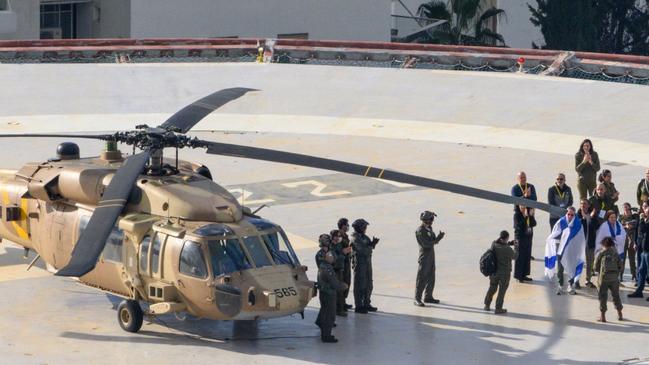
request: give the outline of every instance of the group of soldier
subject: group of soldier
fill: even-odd
[[[615,203],[619,200],[619,193],[615,187],[610,170],[604,170],[598,175],[599,185],[595,180],[600,169],[598,156],[590,140],[586,139],[581,144],[578,152],[575,156],[575,169],[578,176],[577,185],[580,197],[578,210],[572,207],[574,201],[571,188],[567,185],[565,174],[559,173],[554,184],[548,190],[548,204],[568,210],[564,218],[551,213],[549,221],[551,230],[561,223],[561,218],[568,222],[578,219],[583,228],[586,243],[585,254],[586,287],[598,289],[601,316],[599,320],[605,323],[606,301],[610,290],[620,321],[622,317],[622,306],[619,294],[619,286],[623,276],[625,262],[628,257],[637,288],[629,297],[642,297],[645,280],[649,285],[649,169],[637,189],[637,201],[641,208],[639,214],[633,212],[630,203],[625,203],[622,215]],[[369,223],[363,219],[357,219],[352,224],[353,231],[351,242],[348,235],[349,221],[342,217],[338,222],[338,228],[319,237],[320,249],[317,254],[319,296],[321,307],[316,323],[321,329],[323,342],[338,342],[330,332],[335,325],[335,316],[347,316],[347,311],[353,307],[346,303],[351,283],[351,272],[354,271],[354,309],[356,313],[374,312],[378,309],[370,304],[373,286],[372,273],[372,253],[378,242],[378,238],[369,238],[366,234]],[[503,230],[491,246],[495,256],[496,270],[489,277],[489,287],[484,300],[484,309],[490,311],[493,297],[497,294],[494,313],[503,314],[507,312],[503,306],[512,271],[515,279],[522,283],[531,281],[530,266],[532,255],[533,229],[537,224],[533,208],[518,205],[514,207],[514,240],[509,240],[509,233]],[[435,246],[444,238],[445,232],[434,233],[432,227],[436,214],[426,210],[420,214],[421,224],[415,232],[419,252],[414,305],[424,307],[426,303],[436,304],[440,301],[433,296],[435,281]],[[535,186],[527,182],[525,171],[517,174],[517,184],[512,187],[511,195],[537,201]],[[615,246],[620,237],[610,228],[612,233],[604,232],[606,227],[622,227],[625,232],[624,255],[619,255]],[[563,294],[564,278],[563,269],[559,255],[557,295]],[[579,281],[570,277],[568,294],[576,294],[576,289],[581,289]],[[598,275],[597,286],[590,281],[593,275]],[[596,246],[602,248],[596,258]],[[560,240],[555,236],[558,250]]]
[[[319,238],[320,249],[316,254],[315,260],[319,270],[317,282],[321,307],[315,324],[321,328],[321,338],[323,342],[334,343],[338,340],[330,333],[335,325],[336,315],[345,317],[352,305],[346,303],[351,283],[351,274],[352,268],[354,273],[354,312],[364,314],[377,311],[377,307],[371,306],[371,296],[373,288],[372,259],[372,253],[379,241],[376,237],[370,239],[366,233],[369,223],[363,219],[357,219],[352,224],[353,231],[351,242],[347,233],[349,229],[349,220],[342,217],[338,222],[338,229],[333,230],[328,234],[322,234]],[[445,232],[433,233],[432,224],[436,216],[433,212],[425,211],[420,216],[422,223],[415,233],[419,248],[418,268],[415,295],[415,305],[424,307],[424,303],[436,304],[440,301],[432,296],[435,282],[435,259],[434,246],[441,241]],[[425,291],[425,295],[422,303],[422,295]]]

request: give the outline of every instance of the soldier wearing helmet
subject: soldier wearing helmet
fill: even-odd
[[[360,313],[365,313],[378,311],[376,307],[371,306],[371,294],[373,289],[372,268],[372,252],[379,241],[375,236],[371,240],[365,233],[369,223],[363,219],[358,219],[351,224],[354,230],[352,245],[355,263],[354,268],[354,286],[355,312]]]
[[[346,303],[346,299],[349,294],[349,286],[351,285],[351,259],[352,253],[351,251],[350,240],[347,234],[350,228],[348,218],[340,218],[337,223],[338,230],[341,235],[341,241],[340,246],[342,249],[344,256],[343,281],[348,287],[348,288],[343,291],[342,299],[338,299],[342,301],[345,311],[352,308],[352,305]]]
[[[319,244],[320,250],[316,253],[315,258],[316,266],[319,267],[324,260],[325,254],[330,251],[331,245],[331,237],[327,234],[321,234],[319,237]]]
[[[321,329],[321,341],[328,343],[334,343],[339,341],[330,333],[334,325],[336,316],[336,302],[337,292],[345,289],[347,285],[338,280],[334,271],[333,265],[335,257],[330,250],[323,255],[323,260],[319,267],[318,276],[318,281],[320,308],[315,324]]]
[[[432,224],[437,214],[430,211],[425,211],[419,215],[422,223],[415,232],[417,241],[419,246],[418,269],[416,281],[416,287],[414,304],[421,307],[425,306],[423,302],[435,304],[439,303],[439,300],[433,297],[433,291],[435,283],[435,258],[434,245],[438,244],[444,236],[445,232],[440,232],[437,236],[432,229]],[[425,290],[424,302],[420,299]]]

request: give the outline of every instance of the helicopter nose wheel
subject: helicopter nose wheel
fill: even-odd
[[[143,323],[143,312],[138,302],[133,300],[123,300],[119,305],[117,309],[117,315],[120,326],[125,331],[134,333],[139,331]]]

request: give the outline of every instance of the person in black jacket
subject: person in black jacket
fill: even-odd
[[[628,294],[629,298],[643,298],[643,292],[649,268],[649,203],[644,202],[642,206],[642,212],[639,217],[638,226],[638,234],[636,243],[637,249],[641,254],[640,266],[637,271],[637,289],[632,293]]]
[[[563,173],[558,173],[555,184],[549,188],[548,193],[548,204],[559,207],[565,209],[573,205],[573,195],[571,189],[565,182],[566,178]],[[550,217],[549,221],[551,230],[559,219],[561,218],[561,216],[550,213]]]
[[[516,279],[521,283],[525,281],[533,281],[530,277],[530,262],[532,258],[532,251],[533,229],[537,224],[534,215],[534,210],[522,206],[514,212],[514,226],[515,238],[519,245],[519,254],[515,262],[514,277]]]
[[[587,199],[582,199],[580,202],[580,208],[577,214],[581,220],[586,240],[586,274],[586,287],[593,288],[597,287],[590,281],[593,275],[594,261],[595,257],[596,235],[599,225],[598,218],[593,217],[593,212]]]

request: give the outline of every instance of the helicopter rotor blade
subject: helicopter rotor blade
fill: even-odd
[[[172,128],[181,133],[187,133],[189,130],[210,113],[231,101],[239,98],[249,92],[259,90],[248,88],[243,88],[242,87],[225,89],[215,92],[192,103],[179,110],[158,127],[168,129]]]
[[[150,151],[144,151],[128,158],[116,172],[107,187],[101,199],[90,218],[88,224],[81,234],[73,250],[70,262],[55,274],[58,276],[80,277],[93,270],[109,236],[116,222],[127,203],[130,194],[136,181],[150,157]]]
[[[457,184],[380,168],[313,156],[274,150],[247,146],[205,141],[200,141],[207,149],[207,153],[212,154],[284,163],[322,169],[404,183],[440,190],[463,195],[507,204],[520,205],[561,215],[565,214],[566,209],[527,199]]]
[[[79,138],[88,139],[109,140],[114,138],[114,135],[105,134],[101,135],[96,135],[74,134],[0,134],[0,138],[31,138],[29,137],[38,138]]]

